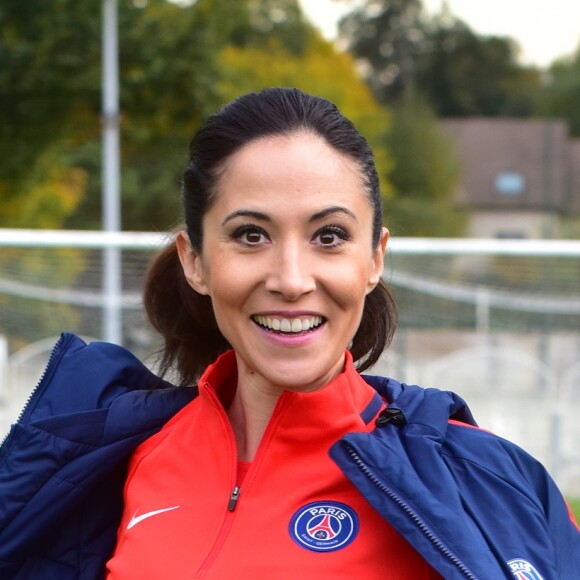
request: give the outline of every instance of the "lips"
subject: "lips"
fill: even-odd
[[[290,318],[260,315],[255,315],[251,317],[253,321],[263,328],[272,331],[287,334],[297,334],[313,330],[325,322],[324,318],[320,316],[303,316]]]

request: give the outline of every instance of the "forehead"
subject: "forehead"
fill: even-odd
[[[216,186],[216,204],[223,205],[246,203],[266,203],[283,200],[289,210],[298,210],[297,204],[314,206],[336,203],[349,206],[364,204],[370,206],[365,190],[363,176],[356,161],[337,151],[320,137],[309,132],[298,132],[290,135],[265,137],[247,144],[226,161]]]

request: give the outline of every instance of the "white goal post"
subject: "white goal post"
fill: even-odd
[[[519,443],[546,462],[565,489],[580,497],[580,459],[576,448],[580,435],[580,301],[580,241],[408,238],[393,236],[389,242],[384,274],[399,308],[399,329],[392,344],[375,368],[376,372],[409,382],[455,390],[468,400],[480,424]],[[145,271],[152,255],[169,243],[174,234],[166,232],[57,231],[0,229],[0,415],[5,414],[7,402],[16,405],[39,372],[47,347],[62,329],[108,341],[105,318],[113,318],[122,328],[123,343],[139,357],[151,363],[161,344],[147,321],[142,308],[142,290]],[[119,253],[120,292],[112,296],[104,283],[107,250]]]

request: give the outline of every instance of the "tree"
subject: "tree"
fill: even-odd
[[[101,3],[58,0],[48,3],[41,0],[5,0],[0,7],[0,18],[4,32],[0,46],[0,101],[3,116],[0,133],[0,149],[6,162],[0,165],[0,207],[37,207],[29,216],[42,212],[42,206],[34,203],[39,188],[48,193],[56,182],[80,184],[82,175],[86,186],[80,207],[66,223],[75,227],[100,227],[100,155]],[[238,20],[236,7],[225,0],[198,0],[194,5],[178,6],[164,0],[151,0],[141,3],[122,0],[119,4],[120,52],[124,205],[124,224],[126,228],[165,227],[177,218],[178,195],[167,195],[171,191],[176,191],[186,143],[193,129],[205,115],[220,102],[216,89],[218,75],[217,56]],[[75,208],[61,203],[63,211],[51,221],[54,227],[63,223]],[[30,219],[26,225],[39,227],[45,224]],[[55,170],[42,172],[45,166]],[[8,222],[11,214],[3,214]]]
[[[318,75],[330,98],[337,94],[375,142],[387,119],[354,71],[354,63],[348,55],[337,56],[331,45],[323,40],[303,16],[297,0],[200,0],[178,4],[165,0],[119,0],[120,75],[121,79],[122,215],[124,229],[165,229],[180,218],[179,184],[190,136],[205,116],[240,91],[287,82],[308,84],[313,92],[320,92],[307,76]],[[0,17],[5,33],[0,42],[0,102],[4,116],[0,131],[0,148],[7,163],[0,164],[0,223],[30,227],[101,228],[101,130],[100,126],[101,42],[100,2],[5,0],[0,7]],[[227,54],[251,55],[255,62],[243,67],[245,77],[228,65]],[[388,165],[387,154],[379,146],[378,155],[384,168]],[[345,81],[340,81],[332,67],[337,67]],[[352,96],[347,96],[347,82],[353,87]],[[335,82],[342,88],[332,91]]]
[[[340,22],[340,34],[355,57],[363,62],[367,80],[381,100],[391,106],[391,126],[382,141],[392,158],[393,165],[388,177],[393,188],[393,194],[385,200],[386,222],[396,232],[403,235],[444,236],[458,235],[463,232],[465,216],[453,208],[453,196],[458,178],[459,168],[454,151],[439,127],[435,114],[425,99],[421,98],[417,80],[418,68],[421,64],[430,31],[428,23],[423,15],[421,2],[413,0],[365,0]]]
[[[523,116],[531,114],[534,106],[533,97],[540,84],[540,72],[532,67],[525,67],[517,63],[518,47],[512,39],[477,35],[464,23],[452,15],[446,6],[437,16],[429,18],[424,14],[421,0],[360,0],[355,8],[340,22],[340,37],[361,67],[368,82],[381,102],[395,105],[417,92],[428,100],[439,116],[470,116],[474,115],[493,116]]]
[[[409,92],[413,82],[415,61],[424,37],[424,26],[421,13],[422,7],[420,0],[366,0],[339,22],[340,37],[346,44],[347,48],[360,64],[365,78],[374,91],[378,99],[385,104],[399,101]]]
[[[454,208],[453,197],[459,176],[459,165],[450,140],[444,135],[431,109],[417,96],[394,107],[392,111],[392,123],[386,139],[386,145],[394,160],[394,166],[390,176],[395,193],[385,204],[386,222],[393,231],[399,235],[412,236],[439,236],[450,237],[464,234],[466,214]]]
[[[122,212],[124,229],[165,229],[180,218],[179,184],[189,138],[202,119],[219,105],[220,97],[216,89],[219,77],[218,55],[238,21],[241,5],[230,6],[225,0],[199,0],[194,5],[179,6],[163,0],[151,0],[143,5],[125,2],[119,12],[122,130]],[[93,175],[80,210],[66,223],[70,227],[100,227],[100,159],[97,155],[99,136],[78,148],[76,160]]]
[[[550,67],[548,81],[542,88],[538,100],[536,112],[541,116],[562,118],[567,121],[571,134],[576,137],[580,137],[580,47],[574,55],[557,61]]]
[[[64,0],[48,4],[39,0],[22,3],[14,0],[5,0],[0,6],[0,21],[3,31],[0,44],[0,151],[3,161],[0,165],[0,226],[56,227],[75,209],[87,176],[76,168],[69,170],[67,148],[76,144],[69,131],[74,117],[76,135],[88,129],[85,103],[95,103],[87,69],[82,66],[83,62],[90,61],[95,49],[90,31],[93,21],[99,21],[93,3],[80,3]]]
[[[180,218],[179,184],[189,138],[202,119],[226,100],[219,90],[221,74],[219,55],[227,45],[257,50],[276,40],[287,54],[300,58],[315,31],[304,19],[296,0],[203,0],[177,4],[165,0],[119,1],[120,76],[121,80],[122,213],[124,229],[164,229]],[[0,18],[5,32],[0,47],[0,103],[5,114],[0,131],[0,148],[6,162],[0,165],[0,223],[33,227],[99,228],[101,224],[101,153],[100,136],[101,30],[100,2],[21,0],[6,0],[0,7]]]
[[[387,196],[392,192],[388,177],[392,162],[384,144],[384,137],[390,118],[389,112],[379,105],[364,82],[357,74],[352,57],[346,53],[339,53],[317,33],[313,33],[305,51],[300,56],[288,52],[277,39],[271,39],[261,48],[241,48],[231,45],[225,48],[221,55],[222,71],[220,90],[226,102],[246,92],[272,86],[291,86],[327,98],[335,103],[345,115],[351,119],[369,142],[373,150],[380,175],[383,195]]]
[[[287,52],[296,56],[302,54],[307,48],[311,38],[315,31],[305,18],[297,0],[242,0],[239,4],[241,11],[229,38],[229,43],[240,48],[265,48],[271,40],[276,39]]]
[[[444,12],[434,18],[426,29],[425,40],[416,60],[415,77],[417,90],[429,100],[438,115],[445,117],[484,116],[528,116],[533,108],[532,96],[539,86],[540,77],[537,70],[519,65],[516,60],[518,48],[514,41],[508,38],[476,35],[464,22]]]

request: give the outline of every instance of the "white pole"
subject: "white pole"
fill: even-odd
[[[121,231],[120,192],[120,131],[118,47],[117,0],[103,0],[103,36],[102,57],[103,61],[102,112],[103,160],[102,166],[103,194],[103,229],[110,232]],[[118,247],[109,247],[104,250],[103,269],[103,290],[105,297],[105,305],[103,313],[103,339],[118,344],[122,344],[122,320],[121,299],[122,291],[121,268],[121,253]]]

